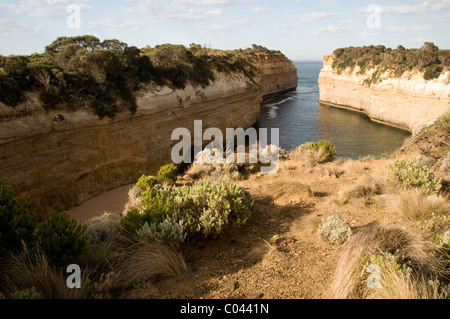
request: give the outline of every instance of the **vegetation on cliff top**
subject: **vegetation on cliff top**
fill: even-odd
[[[376,70],[370,77],[366,79],[365,83],[369,85],[379,82],[383,73],[389,71],[392,76],[399,77],[407,71],[417,70],[421,72],[426,80],[437,79],[443,71],[450,70],[450,50],[441,50],[433,42],[427,42],[419,49],[406,49],[400,45],[395,49],[387,48],[381,45],[372,46],[340,48],[334,51],[335,59],[332,66],[340,73],[349,67],[352,71],[358,65],[360,68],[359,74],[364,74],[371,69],[376,68]]]
[[[0,102],[13,107],[26,100],[25,91],[38,90],[43,105],[46,110],[65,108],[77,109],[86,106],[90,107],[99,118],[112,117],[121,111],[128,110],[132,115],[137,111],[135,92],[144,85],[150,83],[182,90],[189,82],[195,85],[207,86],[214,78],[215,72],[241,72],[251,80],[256,75],[255,58],[259,55],[281,54],[277,51],[271,51],[255,44],[251,49],[228,51],[209,49],[197,44],[191,44],[189,49],[182,45],[165,44],[141,49],[116,40],[102,40],[90,35],[71,37],[61,37],[46,47],[44,53],[27,56],[0,56]]]

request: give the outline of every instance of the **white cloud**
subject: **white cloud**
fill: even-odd
[[[419,38],[415,38],[414,37],[413,42],[422,44],[430,40],[428,39],[430,38],[417,37]]]
[[[252,7],[250,8],[253,12],[257,13],[261,12],[269,10],[268,9],[268,7]]]
[[[448,14],[444,14],[437,17],[439,19],[447,21],[450,20],[450,13],[446,13]]]
[[[280,35],[297,35],[300,33],[297,31],[300,26],[300,24],[298,23],[283,23],[276,29],[278,30]]]
[[[310,12],[302,15],[301,20],[303,21],[310,22],[314,21],[331,17],[336,16],[336,14],[331,12]]]
[[[431,25],[417,25],[415,26],[389,26],[380,28],[375,31],[361,33],[361,35],[367,37],[380,35],[382,33],[396,33],[415,32],[430,31],[435,29],[435,27]]]
[[[107,29],[111,30],[118,29],[122,29],[137,30],[146,25],[147,23],[144,21],[113,18],[102,18],[94,21],[89,22],[85,22],[83,26],[96,30],[103,29]]]
[[[229,5],[236,4],[242,2],[253,2],[250,0],[246,0],[242,1],[236,0],[173,0],[174,3],[185,5],[185,4],[192,5]]]
[[[21,21],[0,18],[0,35],[5,36],[28,36],[36,34],[36,33],[40,27],[34,27],[25,22]]]
[[[67,7],[72,4],[77,4],[81,6],[81,10],[88,10],[93,8],[92,6],[87,4],[90,0],[76,0],[78,1],[70,0],[20,0],[13,4],[9,3],[0,3],[0,11],[15,14],[21,14],[32,17],[47,17],[56,18],[64,16],[67,16]]]
[[[417,25],[415,26],[399,26],[385,27],[381,28],[381,31],[384,32],[414,32],[429,31],[435,29],[435,27],[431,25]]]
[[[175,0],[171,1],[151,0],[136,0],[138,1],[129,0],[128,2],[133,3],[133,5],[129,7],[123,7],[122,9],[126,12],[137,14],[143,14],[151,17],[157,20],[164,21],[184,21],[207,20],[220,16],[224,14],[224,10],[220,8],[206,8],[202,6],[197,6],[195,5],[216,4],[227,4],[232,3],[228,0]]]
[[[313,34],[318,35],[326,35],[332,33],[345,33],[350,31],[349,28],[341,26],[322,26],[324,27],[319,27],[314,30],[313,33]]]
[[[390,14],[401,14],[399,15],[408,14],[420,14],[439,11],[450,9],[450,0],[428,0],[421,3],[414,5],[405,5],[389,6],[385,6],[379,5],[380,11],[381,13]],[[358,14],[367,14],[367,7],[360,7],[351,13]]]
[[[201,33],[210,33],[208,32],[220,33],[229,32],[237,28],[240,28],[252,25],[254,21],[249,19],[243,19],[239,20],[232,20],[217,24],[214,24],[207,27],[202,28]]]

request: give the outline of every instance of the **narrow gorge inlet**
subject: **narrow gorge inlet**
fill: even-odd
[[[318,79],[324,63],[313,61],[294,61],[299,77],[298,86],[295,91],[279,97],[267,100],[263,103],[261,113],[257,123],[257,127],[268,128],[280,128],[280,146],[284,149],[289,150],[308,142],[322,140],[329,140],[335,145],[338,151],[336,156],[355,159],[369,155],[379,157],[383,154],[390,154],[402,145],[406,137],[410,136],[409,132],[391,127],[371,121],[368,116],[354,112],[326,106],[319,103],[320,97]]]
[[[447,34],[450,3],[432,0],[412,5],[400,0],[390,6],[386,0],[364,2],[330,1],[319,4],[306,1],[220,1],[84,0],[75,5],[65,1],[8,1],[1,1],[0,37],[5,44],[0,49],[0,305],[8,305],[10,299],[145,299],[144,312],[163,313],[167,318],[235,316],[289,318],[305,305],[300,299],[450,299],[450,49]],[[114,301],[106,304],[90,303],[106,316],[105,310],[141,310]],[[19,315],[22,308],[37,312],[39,303],[27,306],[12,302],[13,311]],[[340,303],[326,304],[323,308],[336,315]],[[289,299],[287,306],[271,300]]]

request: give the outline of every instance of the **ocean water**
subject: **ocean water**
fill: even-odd
[[[391,153],[401,145],[406,137],[411,136],[408,132],[370,121],[364,114],[318,104],[319,96],[318,78],[323,62],[299,61],[294,61],[298,71],[299,80],[297,90],[288,94],[265,101],[262,107],[262,111],[256,127],[261,128],[280,128],[280,147],[289,150],[310,141],[327,140],[331,141],[337,148],[337,157],[343,157],[356,159],[361,156],[370,155],[377,157],[384,153]]]

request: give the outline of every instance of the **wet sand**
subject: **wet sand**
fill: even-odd
[[[84,203],[80,206],[68,211],[73,219],[77,220],[80,224],[93,217],[100,216],[105,212],[109,212],[118,213],[122,212],[124,207],[128,200],[128,191],[136,184],[131,184],[110,191],[89,200]]]

